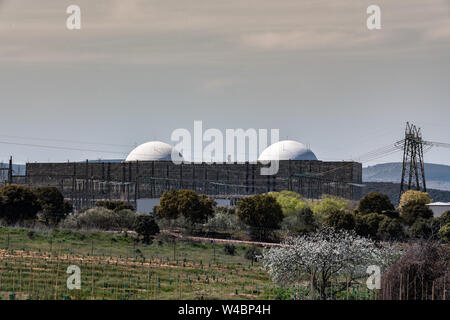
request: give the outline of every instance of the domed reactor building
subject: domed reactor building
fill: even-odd
[[[153,207],[164,192],[171,189],[191,189],[215,198],[219,205],[232,205],[240,198],[255,194],[286,190],[297,192],[306,198],[317,199],[325,195],[337,196],[349,199],[359,199],[362,180],[362,163],[350,161],[327,162],[318,160],[314,152],[298,141],[284,140],[273,144],[264,150],[256,162],[194,163],[183,162],[183,156],[169,144],[158,141],[152,141],[140,145],[130,152],[124,161],[96,161],[53,163],[27,163],[26,168],[26,183],[32,187],[43,186],[55,186],[62,191],[66,199],[70,200],[76,209],[91,207],[99,200],[121,200],[130,202],[142,211],[147,211],[144,207]],[[273,175],[262,175],[261,169],[269,166],[268,161],[279,159],[279,171]],[[177,164],[171,159],[179,159],[181,163]]]

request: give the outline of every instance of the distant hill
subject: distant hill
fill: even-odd
[[[383,163],[385,164],[380,164],[363,168],[363,182],[387,182],[400,183],[401,179],[402,163]],[[427,187],[428,188],[450,191],[450,166],[444,165],[425,163],[425,172]]]

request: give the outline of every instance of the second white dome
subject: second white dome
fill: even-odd
[[[266,148],[260,155],[258,159],[259,161],[282,160],[318,160],[314,153],[303,144],[299,142],[290,140],[285,140],[273,144]]]
[[[183,156],[170,145],[166,143],[158,141],[152,141],[140,145],[131,151],[127,157],[125,161],[172,161],[172,153],[178,154],[181,159]]]

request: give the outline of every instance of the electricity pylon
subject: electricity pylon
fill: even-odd
[[[401,182],[400,191],[400,198],[404,191],[413,189],[416,190],[420,190],[426,192],[426,184],[424,168],[423,151],[423,147],[425,143],[422,138],[421,129],[416,127],[416,126],[407,122],[403,150],[403,161]]]

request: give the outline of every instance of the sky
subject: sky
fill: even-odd
[[[193,131],[193,121],[202,120],[204,128],[232,129],[237,128],[280,129],[280,139],[296,140],[308,145],[321,160],[361,160],[364,166],[382,162],[401,161],[401,152],[380,159],[365,159],[362,155],[403,138],[405,123],[409,121],[421,127],[426,140],[450,143],[450,0],[328,0],[95,0],[0,0],[0,163],[12,155],[15,163],[123,158],[137,145],[150,140],[170,141],[171,132],[180,127]],[[69,31],[66,27],[66,8],[73,4],[80,6],[82,29]],[[373,4],[380,5],[382,29],[368,31],[366,7]],[[425,161],[450,165],[450,149],[434,148],[425,154]]]

